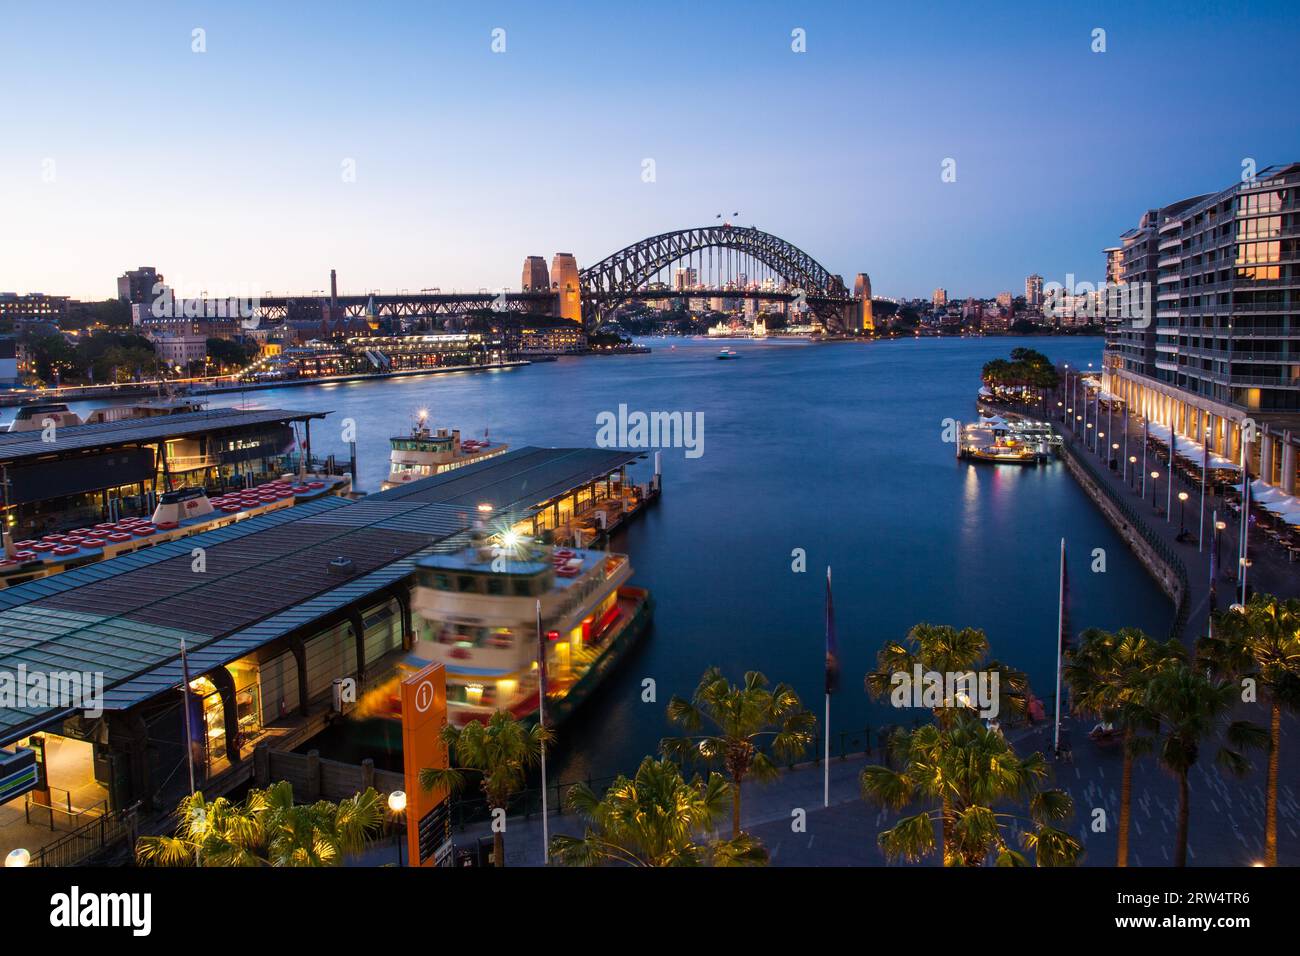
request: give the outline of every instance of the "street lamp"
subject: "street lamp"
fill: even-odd
[[[1136,456],[1129,456],[1128,461],[1130,466],[1132,466],[1131,471],[1132,476],[1131,487],[1136,488],[1136,477],[1137,473],[1136,468],[1137,459]]]
[[[1180,503],[1180,536],[1186,533],[1184,521],[1185,508],[1185,504],[1188,498],[1188,493],[1185,491],[1179,491],[1178,496]]]
[[[1216,567],[1220,567],[1220,549],[1219,544],[1220,536],[1220,532],[1226,530],[1227,524],[1221,520],[1217,520],[1214,525],[1215,533],[1214,537],[1215,553],[1215,563]]]
[[[403,819],[407,804],[407,798],[405,792],[400,790],[395,790],[389,794],[387,804],[395,819],[399,821]],[[399,866],[404,866],[402,846],[405,834],[399,830],[397,836]]]
[[[1252,559],[1245,557],[1241,557],[1240,564],[1242,569],[1241,574],[1241,602],[1244,606],[1247,600],[1247,572],[1253,563]]]
[[[1159,476],[1159,471],[1153,470],[1149,473],[1152,480],[1153,499],[1152,497],[1153,508],[1158,510],[1158,506],[1155,483]]]
[[[4,865],[6,868],[11,867],[21,868],[30,866],[31,854],[26,848],[18,848],[9,852],[5,859]]]
[[[1108,466],[1113,468],[1115,464],[1116,456],[1119,450],[1120,446],[1118,442],[1112,442],[1111,449],[1111,453],[1108,457]]]

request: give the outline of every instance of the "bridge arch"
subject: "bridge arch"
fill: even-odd
[[[579,273],[584,320],[591,324],[607,311],[635,296],[645,294],[645,286],[654,277],[675,264],[707,250],[721,249],[730,250],[763,264],[788,284],[791,290],[801,290],[814,313],[839,322],[843,308],[853,300],[841,278],[833,274],[807,253],[781,238],[754,228],[723,224],[692,228],[649,237],[617,251]]]

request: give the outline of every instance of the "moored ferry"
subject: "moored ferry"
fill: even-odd
[[[507,444],[491,444],[488,440],[462,439],[458,429],[438,428],[435,433],[427,424],[427,412],[421,412],[409,434],[391,438],[390,471],[388,478],[381,484],[381,490],[386,490],[503,454],[509,449]]]
[[[507,532],[494,538],[478,531],[466,549],[454,554],[428,556],[419,562],[411,608],[424,620],[408,662],[412,667],[438,660],[446,670],[449,719],[459,727],[503,709],[522,720],[536,719],[539,691],[537,604],[540,600],[547,687],[546,718],[549,725],[561,723],[609,673],[648,625],[653,606],[647,591],[627,585],[633,570],[626,554],[545,546]]]

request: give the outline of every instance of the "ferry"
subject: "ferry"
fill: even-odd
[[[145,400],[107,406],[92,410],[84,419],[70,409],[66,403],[50,402],[20,406],[7,429],[8,433],[43,430],[50,421],[56,428],[162,416],[166,415],[200,411],[206,406],[205,402],[184,398],[161,398],[156,400]]]
[[[47,422],[59,428],[83,424],[81,417],[70,409],[66,403],[39,403],[19,407],[13,420],[8,424],[7,432],[40,431],[47,427]]]
[[[0,555],[0,589],[147,548],[332,494],[347,496],[351,490],[351,476],[309,475],[286,475],[275,481],[252,488],[229,491],[210,499],[202,487],[186,487],[162,493],[150,518],[130,517],[43,537],[13,542],[8,531],[3,531],[3,551]]]
[[[545,719],[551,727],[564,721],[607,676],[645,630],[653,614],[650,593],[627,584],[633,572],[627,555],[595,550],[560,548],[541,544],[506,531],[494,538],[477,530],[463,551],[426,557],[418,563],[411,609],[422,619],[406,667],[418,668],[436,660],[446,669],[449,720],[457,726],[488,719],[499,710],[526,721],[537,719],[539,689],[537,603],[540,599],[547,688]]]
[[[1013,422],[997,415],[964,425],[959,436],[957,458],[1001,464],[1036,465],[1049,458],[1051,427],[1035,422]]]
[[[381,484],[381,490],[387,490],[417,480],[450,471],[472,463],[504,454],[509,448],[506,444],[492,444],[487,440],[462,439],[460,430],[440,428],[434,433],[427,424],[427,412],[421,411],[409,434],[391,438],[390,471],[388,478]]]

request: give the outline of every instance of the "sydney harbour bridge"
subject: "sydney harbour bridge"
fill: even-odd
[[[443,292],[433,288],[414,293],[338,295],[332,273],[330,293],[262,298],[256,304],[258,318],[271,324],[294,316],[323,316],[326,324],[347,319],[368,321],[430,319],[486,310],[524,315],[546,315],[582,322],[589,331],[599,326],[618,306],[636,300],[663,301],[674,299],[747,299],[803,306],[828,328],[854,332],[873,330],[870,280],[864,272],[857,275],[853,290],[802,249],[768,232],[724,223],[659,234],[628,245],[583,270],[569,253],[557,253],[549,270],[540,256],[526,258],[520,291]]]

